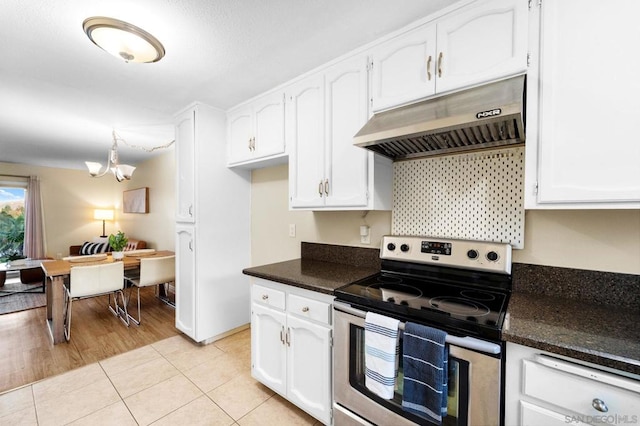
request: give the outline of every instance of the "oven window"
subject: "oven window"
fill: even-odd
[[[365,385],[365,355],[364,328],[351,324],[350,329],[349,379],[351,386],[377,403],[418,424],[425,425],[433,425],[431,421],[426,418],[402,410],[403,381],[402,332],[400,334],[400,353],[398,371],[393,399],[387,400],[379,397],[367,389]],[[468,416],[468,404],[469,362],[450,356],[448,361],[448,395],[447,414],[442,420],[442,425],[466,425]]]

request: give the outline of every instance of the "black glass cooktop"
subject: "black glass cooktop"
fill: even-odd
[[[455,282],[383,272],[376,275],[338,289],[335,293],[338,299],[359,304],[386,313],[394,314],[408,320],[421,320],[433,326],[448,329],[459,334],[480,336],[499,340],[510,291],[490,286],[478,285],[477,281],[466,286],[464,282]]]

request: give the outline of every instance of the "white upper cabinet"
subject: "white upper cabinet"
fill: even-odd
[[[366,206],[368,201],[368,171],[369,151],[353,146],[353,137],[367,121],[367,78],[366,59],[362,57],[356,57],[333,66],[325,72],[326,117],[325,130],[325,179],[328,184],[324,196],[325,206]]]
[[[256,168],[285,161],[285,112],[284,93],[278,91],[257,98],[250,103],[229,111],[227,115],[228,139],[229,143],[228,152],[228,166],[240,166],[248,168]]]
[[[287,137],[291,142],[289,171],[290,193],[290,207],[294,209],[335,210],[362,209],[391,209],[392,165],[387,159],[375,159],[373,154],[364,149],[353,146],[353,137],[367,120],[367,59],[363,56],[357,56],[338,63],[321,72],[303,80],[292,86],[287,97]]]
[[[372,109],[377,111],[408,103],[434,94],[458,89],[524,72],[527,66],[527,46],[528,4],[526,0],[493,0],[473,3],[439,19],[386,42],[373,49],[372,74]]]
[[[290,207],[315,207],[322,206],[324,202],[325,181],[324,175],[324,77],[321,73],[305,79],[290,87],[287,93],[288,104],[287,111],[287,136],[290,141],[289,162]]]
[[[437,44],[438,50],[436,64],[437,92],[443,92],[469,86],[525,71],[527,66],[528,29],[528,2],[524,0],[494,0],[477,2],[439,21],[437,25]]]
[[[376,111],[407,103],[413,100],[430,96],[435,93],[436,29],[435,25],[427,25],[381,45],[375,49],[372,55],[372,108]]]
[[[177,171],[176,192],[177,202],[176,221],[184,223],[195,223],[195,142],[196,122],[195,118],[197,106],[193,109],[188,109],[176,117],[176,165]]]
[[[532,49],[532,64],[528,79],[525,203],[526,208],[640,208],[640,145],[637,140],[636,123],[640,114],[640,82],[636,74],[640,64],[640,56],[634,54],[640,34],[637,18],[640,14],[640,2],[629,0],[617,2],[615,7],[604,3],[591,3],[587,6],[579,0],[544,1],[541,6],[535,6],[536,14],[532,20],[539,32],[532,39],[539,50]]]

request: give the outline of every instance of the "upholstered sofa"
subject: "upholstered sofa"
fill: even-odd
[[[95,238],[90,242],[86,242],[81,245],[72,245],[69,249],[69,254],[72,256],[76,255],[102,253],[112,251],[108,244],[107,239]],[[129,238],[127,245],[123,251],[127,251],[147,248],[146,241]]]

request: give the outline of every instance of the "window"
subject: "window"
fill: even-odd
[[[26,192],[25,188],[7,186],[3,185],[0,188],[0,262],[4,262],[23,257],[24,228],[25,220],[25,196]]]

